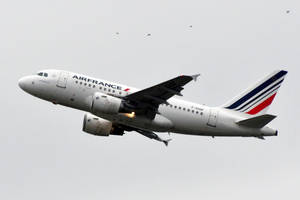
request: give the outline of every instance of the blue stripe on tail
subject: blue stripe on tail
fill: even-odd
[[[282,70],[276,74],[260,85],[258,86],[250,92],[235,102],[231,105],[225,108],[231,109],[235,109],[236,108],[254,96],[258,93],[260,92],[267,87],[282,77],[287,74],[287,71]]]
[[[241,110],[256,100],[271,90],[282,83],[284,81],[282,80],[280,81],[279,82],[275,84],[271,87],[265,91],[261,93],[261,94],[254,98],[250,101],[241,107],[242,108],[237,109],[237,111],[240,111]],[[277,90],[280,86],[276,88]]]

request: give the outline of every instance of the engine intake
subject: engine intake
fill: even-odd
[[[124,130],[118,127],[113,126],[112,122],[109,121],[98,117],[91,114],[85,114],[83,124],[83,131],[90,134],[98,136],[120,135],[122,135],[124,134]]]

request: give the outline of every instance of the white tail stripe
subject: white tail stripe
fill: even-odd
[[[245,91],[238,95],[230,101],[227,102],[223,107],[227,109],[233,110],[235,111],[244,112],[251,115],[255,115],[259,113],[263,114],[271,104],[275,97],[285,77],[288,72],[284,70],[278,70],[273,72],[264,78],[257,82],[254,86],[250,87]]]
[[[272,91],[268,94],[262,99],[261,99],[254,103],[250,106],[248,107],[244,110],[241,112],[248,112],[254,108],[259,105],[267,99],[269,98],[276,93],[277,93],[278,89],[278,87],[276,90]],[[266,108],[269,107],[268,105]]]
[[[276,86],[277,88],[278,84],[280,88],[282,81],[283,83],[284,77],[282,77],[282,78],[275,82],[271,85],[269,86],[265,89],[260,92],[244,103],[234,110],[241,110],[243,109],[250,104],[254,102],[253,101],[257,99],[259,97],[264,95],[262,94],[266,94],[266,93],[276,87],[273,86]]]

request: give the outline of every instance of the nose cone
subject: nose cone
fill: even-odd
[[[25,91],[28,92],[29,92],[31,86],[31,82],[32,82],[30,77],[28,76],[24,77],[22,77],[18,82],[20,88]]]
[[[24,90],[25,88],[26,82],[25,84],[26,80],[25,82],[26,78],[25,77],[21,77],[23,78],[19,79],[18,84],[20,88]]]

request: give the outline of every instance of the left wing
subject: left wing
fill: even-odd
[[[136,114],[141,114],[145,115],[149,118],[153,119],[158,111],[157,111],[160,104],[168,104],[167,100],[175,95],[182,96],[181,91],[183,90],[183,86],[190,82],[192,80],[197,80],[197,78],[200,74],[189,76],[185,75],[179,76],[170,80],[164,82],[159,84],[131,94],[123,98],[127,103],[129,107],[134,107]]]

